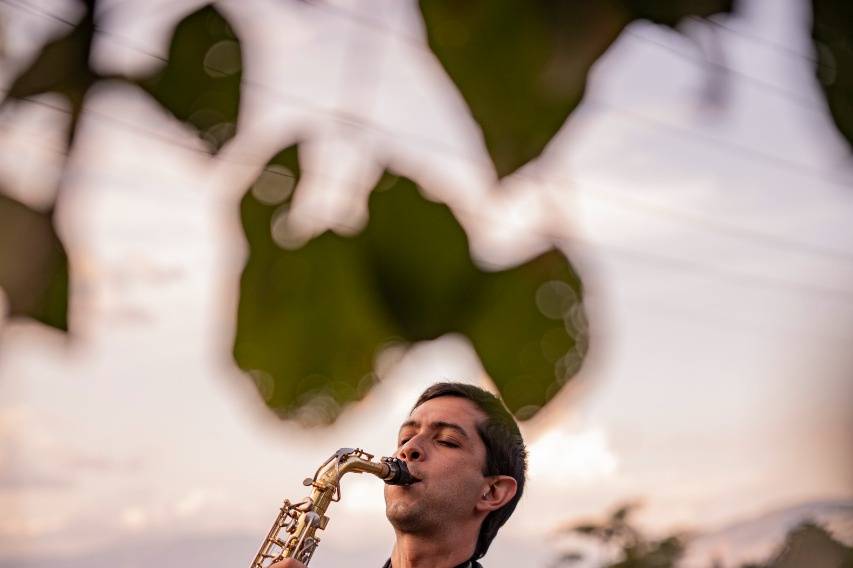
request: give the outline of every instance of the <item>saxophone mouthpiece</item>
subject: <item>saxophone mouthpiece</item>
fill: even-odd
[[[397,458],[389,457],[384,457],[381,461],[389,466],[389,474],[383,477],[386,484],[393,485],[411,485],[419,480],[410,473],[405,462]]]

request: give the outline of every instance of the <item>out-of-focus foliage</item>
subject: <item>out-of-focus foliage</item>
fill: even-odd
[[[177,25],[172,41],[168,64],[152,76],[137,81],[177,118],[194,126],[213,152],[233,136],[239,107],[242,58],[240,46],[228,23],[216,9],[208,5],[189,15]],[[9,298],[12,316],[25,315],[62,330],[67,330],[67,258],[52,225],[52,215],[35,212],[12,200],[3,197],[0,190],[0,235],[0,283]],[[99,80],[108,78],[93,71],[89,64],[93,37],[96,32],[95,17],[97,13],[95,0],[87,0],[85,12],[80,22],[67,34],[47,43],[28,66],[15,77],[2,105],[13,99],[24,99],[47,93],[59,93],[68,99],[71,109],[68,147],[72,145],[78,121],[89,89]]]
[[[243,67],[241,46],[230,26],[223,16],[213,6],[207,6],[189,15],[178,24],[171,42],[168,63],[151,77],[141,80],[140,85],[145,89],[177,118],[190,124],[198,130],[212,151],[216,151],[235,135],[240,96],[240,87]]]
[[[853,548],[837,540],[823,527],[816,523],[807,521],[797,526],[788,533],[785,540],[778,553],[765,563],[746,565],[742,568],[853,568]]]
[[[610,568],[674,568],[684,553],[686,539],[685,535],[671,535],[658,540],[648,538],[630,522],[630,517],[636,509],[636,504],[627,504],[619,507],[603,521],[569,525],[561,529],[561,533],[573,533],[583,535],[594,539],[606,547],[617,550],[618,559],[606,566]],[[556,566],[569,566],[583,560],[585,555],[577,551],[568,551],[557,560]]]
[[[0,285],[6,294],[10,315],[29,317],[48,325],[63,330],[67,330],[68,281],[68,263],[65,251],[53,228],[50,212],[44,213],[33,210],[10,198],[0,195]]]
[[[628,504],[619,507],[603,521],[568,525],[559,529],[562,534],[576,534],[589,537],[613,553],[616,559],[606,565],[607,568],[674,568],[690,545],[690,536],[683,534],[674,534],[655,540],[648,537],[630,522],[630,517],[636,509],[636,505]],[[743,564],[740,568],[853,568],[853,548],[835,539],[825,528],[811,521],[806,521],[789,530],[784,542],[765,562]],[[575,550],[570,550],[559,557],[553,566],[570,566],[586,560],[585,553]]]
[[[83,101],[90,87],[98,80],[98,76],[90,69],[89,62],[93,37],[95,32],[94,12],[95,0],[85,0],[86,10],[82,19],[69,33],[46,44],[41,50],[32,63],[15,78],[3,102],[5,104],[8,99],[23,99],[46,93],[59,93],[68,99],[71,109],[71,126],[69,130],[69,146],[76,130],[76,125],[83,107]]]
[[[386,176],[370,200],[370,225],[355,238],[324,234],[295,250],[288,247],[286,206],[299,172],[295,147],[280,153],[241,202],[241,213],[251,252],[242,279],[234,355],[239,365],[251,373],[270,406],[284,416],[297,415],[322,424],[334,419],[342,404],[361,398],[373,383],[374,359],[388,342],[426,340],[452,331],[466,334],[512,410],[526,418],[549,401],[579,367],[586,351],[587,332],[578,279],[565,257],[554,249],[520,266],[497,272],[482,271],[471,261],[466,235],[447,207],[426,201],[410,181]],[[731,11],[733,0],[603,0],[596,2],[562,2],[554,0],[420,0],[430,45],[467,102],[483,133],[498,174],[504,177],[538,155],[581,100],[590,68],[631,21],[642,18],[673,27],[682,17]],[[176,25],[166,65],[148,77],[102,77],[89,66],[99,4],[85,0],[85,15],[68,33],[45,44],[31,63],[15,77],[2,103],[52,92],[64,95],[71,104],[70,147],[88,90],[100,79],[126,80],[140,86],[181,121],[195,128],[213,153],[234,136],[238,117],[243,64],[241,45],[227,21],[211,4],[196,11]],[[4,197],[0,203],[0,283],[6,291],[13,315],[27,315],[61,329],[66,327],[67,261],[48,214],[33,211]],[[851,108],[851,3],[840,0],[815,0],[814,37],[820,53],[820,77],[836,123],[849,141],[853,135]],[[665,555],[669,544],[657,543]]]
[[[539,155],[582,98],[589,69],[632,19],[644,18],[671,26],[687,15],[706,15],[731,10],[732,0],[603,0],[592,2],[572,2],[547,0],[419,0],[431,47],[462,94],[483,132],[486,145],[499,175],[505,176]]]
[[[168,63],[154,75],[135,80],[177,118],[195,127],[213,150],[217,150],[234,135],[240,97],[240,83],[242,75],[242,52],[239,42],[225,18],[213,6],[206,6],[190,14],[177,25],[171,42]],[[75,134],[76,126],[87,92],[96,81],[105,78],[90,68],[90,55],[95,31],[96,0],[87,0],[83,18],[68,34],[46,44],[32,63],[15,78],[5,100],[22,99],[50,92],[62,94],[69,100],[72,111],[71,140]]]
[[[310,402],[310,408],[303,413],[303,421],[329,422],[337,416],[337,403],[360,398],[372,384],[373,358],[378,348],[393,337],[391,322],[383,319],[378,299],[365,286],[358,257],[353,253],[353,241],[326,233],[299,250],[285,250],[276,243],[286,237],[284,223],[290,194],[300,174],[296,146],[283,151],[271,160],[260,177],[244,197],[241,204],[242,223],[249,246],[249,256],[242,275],[234,356],[238,364],[250,373],[268,404],[282,415],[290,415],[293,410]]]
[[[279,413],[321,423],[335,419],[340,405],[361,398],[373,383],[374,358],[391,342],[432,339],[450,332],[467,334],[510,409],[527,418],[545,404],[578,369],[586,348],[586,323],[581,302],[581,283],[564,256],[554,249],[527,263],[505,271],[485,272],[471,261],[466,234],[447,207],[425,200],[411,181],[386,174],[370,197],[368,227],[352,238],[326,233],[295,250],[287,249],[287,198],[299,173],[296,149],[291,147],[274,158],[242,202],[242,221],[251,252],[241,282],[235,356],[239,365],[253,376],[269,405]]]
[[[847,139],[853,145],[853,3],[848,0],[813,0],[813,23],[812,34],[817,48],[818,60],[817,73],[834,120],[840,131]]]

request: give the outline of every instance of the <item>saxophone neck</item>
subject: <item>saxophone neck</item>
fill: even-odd
[[[343,448],[338,451],[318,469],[315,479],[327,485],[339,485],[340,479],[344,474],[351,472],[372,474],[389,484],[396,485],[409,485],[417,480],[409,473],[406,463],[402,460],[392,457],[383,457],[377,462],[372,461],[374,456],[359,449]]]
[[[330,501],[340,501],[340,480],[346,473],[369,473],[392,485],[408,485],[417,480],[410,474],[404,461],[393,457],[384,457],[377,461],[372,461],[374,456],[360,449],[346,448],[341,448],[319,467],[313,479],[305,479],[305,485],[314,487],[315,491],[327,492]]]

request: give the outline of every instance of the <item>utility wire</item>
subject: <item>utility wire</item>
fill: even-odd
[[[564,186],[594,189],[584,193],[588,197],[652,215],[665,217],[697,226],[715,234],[759,244],[782,251],[794,251],[805,254],[824,257],[831,260],[853,263],[853,253],[833,249],[751,229],[747,227],[720,221],[694,212],[657,203],[623,192],[606,189],[601,185],[594,186],[575,177],[563,175],[534,177],[518,172],[518,177]],[[370,129],[379,134],[398,139],[403,138],[429,147],[435,151],[459,158],[459,151],[446,145],[434,145],[432,140],[426,136],[416,139],[410,134],[403,135],[376,125],[368,121],[363,122],[347,113],[316,105],[310,105],[299,97],[291,96],[287,100],[292,104],[349,126],[355,125]],[[208,154],[205,149],[179,141],[130,121],[89,109],[93,117],[185,150],[200,154]],[[240,159],[218,156],[219,160],[244,165],[256,165],[257,161],[265,158],[249,156]],[[37,99],[27,100],[66,113],[66,108]],[[477,166],[492,167],[488,160],[461,156]],[[731,150],[743,153],[749,149],[735,146]],[[826,178],[827,183],[840,183],[835,178]],[[644,120],[643,116],[633,116],[638,120]],[[770,155],[761,154],[766,160]],[[696,132],[692,132],[690,136],[696,136]]]
[[[777,168],[782,168],[809,178],[816,178],[846,191],[853,190],[853,179],[840,179],[833,174],[806,164],[786,158],[745,145],[733,142],[632,110],[619,105],[615,105],[603,100],[590,100],[583,103],[593,107],[597,106],[608,109],[620,117],[641,123],[645,126],[672,133],[693,142],[699,141],[711,146],[715,146],[741,159],[747,157],[760,161]]]
[[[10,7],[30,14],[35,16],[39,16],[45,18],[73,27],[77,25],[76,23],[54,13],[42,9],[36,6],[25,4],[17,0],[0,0],[0,3],[4,4]]]
[[[622,32],[639,40],[669,51],[679,57],[697,66],[711,66],[808,110],[825,113],[826,109],[815,101],[804,97],[744,72],[708,59],[699,59],[670,44],[649,37],[645,34],[626,29]],[[302,0],[306,4],[321,9],[329,13],[348,20],[372,31],[376,31],[392,35],[403,43],[434,58],[435,54],[423,42],[420,38],[401,32],[387,25],[381,21],[330,3],[322,0]],[[27,11],[31,14],[50,18],[72,26],[76,24],[49,12],[17,3],[21,0],[0,0],[4,4]],[[162,56],[147,52],[142,52],[162,60]],[[114,39],[121,38],[118,34],[110,33]],[[709,22],[723,26],[714,20],[708,19]]]
[[[812,100],[806,98],[744,72],[711,60],[697,58],[673,46],[629,29],[625,29],[622,33],[642,41],[669,51],[691,63],[700,67],[710,66],[730,74],[739,79],[809,110],[825,113],[826,109]],[[400,32],[389,27],[380,21],[322,0],[316,0],[308,3],[340,17],[347,18],[369,29],[395,35],[405,43],[420,51],[427,53],[431,57],[435,57],[434,53],[418,38]]]
[[[778,277],[748,273],[727,267],[694,260],[647,252],[612,243],[603,243],[577,236],[573,236],[537,229],[533,232],[545,240],[563,247],[567,246],[597,249],[605,251],[622,258],[657,268],[698,275],[712,275],[719,279],[754,288],[769,289],[842,302],[853,307],[853,291],[822,287]],[[163,136],[156,136],[158,140],[201,154],[207,153],[196,146],[187,145]],[[480,211],[456,206],[452,210],[480,220],[486,220]],[[332,179],[339,183],[339,179],[331,176],[325,172],[316,170],[304,170],[305,174]],[[101,113],[96,116],[124,127],[130,126],[126,121],[118,120]],[[354,232],[358,231],[361,227],[337,221],[334,226]],[[278,175],[296,179],[295,175],[284,172],[274,172]],[[146,128],[139,131],[146,136],[152,134]],[[309,218],[321,219],[320,215],[309,215]],[[808,252],[825,254],[824,250]]]
[[[853,180],[840,180],[810,166],[746,146],[731,143],[712,136],[698,134],[692,130],[604,102],[586,100],[585,104],[604,106],[629,118],[686,135],[692,140],[700,138],[705,142],[730,149],[739,156],[748,153],[754,158],[804,174],[817,177],[833,185],[841,187],[846,190],[853,186]],[[399,40],[432,57],[434,53],[417,38],[398,31],[380,21],[320,0],[304,2],[374,31],[392,34]],[[721,70],[733,73],[742,80],[747,81],[802,107],[826,113],[826,109],[776,86],[731,68],[720,66]],[[244,84],[275,94],[287,103],[301,105],[313,112],[336,112],[342,116],[344,112],[325,108],[271,86],[244,78]],[[672,52],[695,65],[720,65],[708,60],[700,60],[683,52],[675,47],[629,30],[629,35]],[[112,41],[150,57],[165,62],[167,58],[132,43],[118,33],[97,29]],[[448,150],[456,152],[451,146],[427,139],[431,145],[443,146]],[[344,121],[358,122],[357,117],[338,116]],[[20,0],[0,0],[12,6]],[[47,17],[47,12],[41,11],[41,15]],[[410,138],[418,136],[411,132]]]
[[[760,243],[764,245],[785,250],[792,249],[802,253],[829,257],[835,260],[852,261],[853,257],[843,252],[763,233],[742,227],[719,222],[687,212],[653,204],[622,193],[619,198],[631,202],[645,211],[668,216],[676,219],[681,218],[693,222],[699,221],[703,226],[717,233]],[[100,113],[87,109],[95,118],[108,121],[119,126],[133,130],[138,133],[196,153],[206,153],[204,149],[177,141],[169,137],[104,113]],[[322,107],[298,97],[288,96],[288,102],[311,112],[317,112],[350,125],[354,123],[367,127],[376,126],[344,112]],[[810,287],[782,280],[781,284],[790,288],[792,284],[795,289],[807,290],[813,293],[827,294],[831,296],[839,291]],[[657,261],[672,266],[690,267],[690,261],[658,257]],[[31,102],[49,107],[67,113],[67,109],[36,99],[27,99]],[[578,186],[578,181],[567,178],[561,179],[545,179],[537,178],[537,181],[568,182]],[[376,130],[393,137],[399,137],[398,133],[380,127]],[[255,82],[245,81],[251,86],[271,90],[268,86]],[[458,158],[458,150],[445,147],[439,151],[450,152]],[[759,277],[759,281],[780,284],[778,280]],[[565,240],[565,236],[543,235],[539,236]],[[775,157],[761,153],[760,157],[766,159]],[[165,59],[154,54],[146,53],[154,58]],[[597,193],[590,193],[594,198],[602,198]],[[483,160],[477,158],[476,163],[485,165]],[[4,3],[14,6],[9,0],[0,0]],[[743,152],[745,148],[737,147],[737,152]],[[737,273],[737,278],[743,278],[742,273]],[[278,97],[284,94],[275,90]],[[719,143],[719,139],[711,138],[714,142]],[[838,180],[827,180],[834,183]],[[242,164],[250,162],[238,161]],[[257,165],[255,160],[251,165]],[[791,163],[785,162],[789,167]],[[692,132],[693,137],[697,134]],[[427,139],[430,143],[435,142]]]
[[[682,59],[697,66],[706,66],[725,73],[729,76],[737,78],[746,84],[751,85],[780,98],[788,101],[806,110],[826,115],[826,108],[813,99],[806,98],[774,84],[714,60],[698,58],[671,44],[652,38],[645,34],[631,30],[626,30],[622,33],[638,40],[665,50]]]
[[[802,60],[824,67],[833,67],[812,54],[808,54],[780,43],[743,30],[722,22],[718,18],[706,17],[689,16],[688,19],[702,24],[709,24],[730,34],[763,46],[782,55]]]
[[[761,79],[712,61],[698,59],[679,50],[673,46],[657,41],[642,34],[626,30],[630,36],[668,50],[697,66],[710,65],[722,71],[733,74],[735,78],[749,83],[810,111],[817,111],[824,115],[828,112],[825,107]],[[715,137],[704,135],[702,141],[729,148],[741,157],[746,152],[755,158],[802,173],[816,176],[833,185],[839,186],[846,190],[853,187],[853,180],[841,180],[827,176],[826,172],[821,171],[804,164],[745,146],[730,143]],[[397,39],[419,51],[426,53],[431,59],[436,56],[420,39],[398,31],[388,26],[383,22],[321,0],[315,0],[307,3],[340,17],[348,19],[373,31],[380,31],[394,35]],[[616,110],[632,118],[654,123],[664,128],[690,135],[696,134],[693,130],[678,126],[625,109],[618,109],[613,105],[609,105],[612,110]],[[592,101],[592,104],[606,105],[608,103]]]
[[[595,190],[584,193],[591,198],[621,205],[630,210],[637,210],[657,216],[662,216],[699,226],[713,233],[785,251],[793,250],[800,253],[823,257],[836,261],[853,262],[853,254],[758,231],[730,223],[721,222],[696,213],[659,204],[622,192],[604,190],[602,186],[595,186]],[[459,158],[459,151],[445,145],[435,146],[428,137],[422,137],[418,140],[409,134],[405,135],[384,128],[368,121],[362,122],[348,113],[311,104],[297,96],[288,96],[288,102],[302,109],[319,114],[343,124],[351,126],[355,124],[396,139],[403,138],[424,145],[428,145],[433,150]],[[124,119],[90,109],[86,110],[93,118],[111,123],[140,135],[198,154],[208,154],[206,150],[196,145],[191,145]],[[569,176],[531,177],[532,180],[573,187],[594,187],[588,183]],[[257,161],[265,158],[250,156],[239,159],[217,156],[219,160],[244,165],[257,165]],[[65,113],[69,111],[65,108],[37,98],[28,98],[26,101]],[[492,167],[487,160],[462,156],[467,160],[484,167]],[[529,176],[519,171],[518,176],[524,178]],[[825,181],[834,182],[838,180],[830,179]],[[281,96],[277,90],[274,95]],[[746,149],[740,148],[741,153]]]

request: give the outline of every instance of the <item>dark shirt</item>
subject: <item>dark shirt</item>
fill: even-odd
[[[483,568],[478,562],[474,561],[468,561],[456,567],[457,568]],[[391,563],[391,559],[389,558],[384,565],[383,568],[393,568]]]

